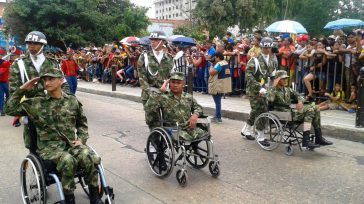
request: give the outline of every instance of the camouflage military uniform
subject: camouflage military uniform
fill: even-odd
[[[149,52],[150,53],[140,55],[138,62],[138,69],[139,79],[142,90],[141,97],[144,106],[149,98],[151,88],[160,89],[166,79],[167,80],[170,76],[170,72],[172,67],[172,63],[173,63],[172,59],[169,55],[165,53],[160,64],[157,60],[153,53]],[[149,114],[145,114],[147,124],[150,127],[158,125],[158,116],[153,114]],[[149,57],[148,58],[148,63],[149,69],[145,67],[145,56]]]
[[[100,163],[100,158],[93,154],[93,152],[85,145],[88,138],[88,131],[87,120],[83,112],[81,103],[73,96],[63,93],[61,99],[56,99],[52,98],[48,95],[31,98],[21,102],[21,98],[25,95],[33,94],[32,92],[18,89],[12,95],[7,104],[6,109],[7,114],[15,116],[19,115],[23,116],[27,115],[33,122],[36,128],[37,134],[37,152],[42,159],[53,161],[56,165],[56,169],[60,174],[63,187],[65,194],[72,194],[75,188],[74,175],[78,166],[85,170],[85,182],[92,187],[98,187],[98,174],[94,165]],[[70,143],[76,139],[81,140],[83,145],[73,147]],[[77,138],[74,131],[77,130]]]
[[[208,133],[197,126],[195,129],[190,129],[188,126],[188,121],[193,113],[199,116],[203,114],[202,108],[190,94],[186,93],[182,93],[181,97],[179,98],[172,93],[168,92],[164,94],[152,94],[149,99],[145,105],[146,112],[154,112],[154,114],[158,114],[159,109],[162,108],[163,116],[163,120],[167,122],[170,121],[178,122],[180,126],[179,136],[186,140],[193,140],[204,136]]]
[[[264,86],[268,86],[268,79],[272,74],[272,72],[276,69],[276,65],[272,57],[269,58],[268,64],[267,65],[261,53],[256,59],[260,64],[256,67],[255,61],[253,57],[248,63],[246,71],[246,76],[247,82],[246,87],[251,109],[250,115],[248,121],[247,119],[247,124],[251,126],[254,124],[256,117],[263,113],[267,111],[267,103],[265,97],[259,96],[260,89]],[[257,124],[257,129],[262,130],[264,125],[265,124]]]
[[[31,62],[30,56],[26,56],[28,57],[20,58],[23,60],[26,72],[30,81],[32,78],[39,77],[42,73],[46,73],[49,69],[53,68],[58,67],[58,63],[57,61],[50,58],[46,58],[41,67],[39,74],[38,72],[34,66],[32,60]],[[10,95],[12,95],[15,91],[19,89],[19,88],[23,83],[20,72],[18,64],[18,60],[16,60],[12,65],[10,69],[10,77],[9,81],[10,89]],[[32,98],[38,96],[45,96],[43,84],[41,83],[31,91],[25,93],[25,97],[28,98]],[[29,148],[29,131],[28,127],[25,123],[24,126],[24,142],[26,147]],[[63,91],[64,91],[69,94],[69,88],[67,83],[63,83],[65,84],[62,87]],[[26,78],[24,75],[24,83],[28,80]]]
[[[270,91],[267,95],[267,98],[270,104],[274,105],[274,110],[283,111],[291,111],[289,107],[291,105],[291,101],[304,101],[304,98],[297,93],[297,92],[290,88],[286,87],[279,88],[277,87],[272,87]],[[306,104],[308,105],[304,105],[303,110],[298,110],[293,111],[292,119],[295,121],[300,121],[312,123],[312,127],[313,126],[315,130],[321,127],[320,116],[320,112],[316,105],[314,104]]]

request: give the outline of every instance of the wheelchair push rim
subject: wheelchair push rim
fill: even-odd
[[[159,177],[164,178],[169,176],[173,169],[175,160],[175,154],[171,139],[168,133],[164,129],[160,128],[155,128],[151,133],[148,138],[146,146],[146,152],[149,165],[153,173]]]
[[[210,151],[211,146],[210,141],[204,140],[200,140],[202,141],[199,141],[191,143],[190,148],[190,152],[187,154],[186,159],[189,164],[195,168],[200,169],[205,167],[209,163]]]
[[[274,115],[270,113],[261,113],[256,119],[254,123],[253,129],[255,134],[256,140],[258,144],[261,148],[265,150],[270,151],[277,149],[281,142],[282,138],[283,131],[282,130],[282,125],[278,118]],[[261,131],[264,135],[258,134],[258,131],[256,127],[258,123],[264,124],[264,129]],[[261,142],[264,141],[266,142]]]
[[[44,174],[42,167],[39,161],[34,155],[30,154],[23,160],[21,166],[20,170],[21,190],[22,197],[23,203],[28,204],[47,204],[46,186]]]

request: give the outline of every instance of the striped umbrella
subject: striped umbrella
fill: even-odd
[[[138,44],[138,43],[140,39],[136,37],[132,36],[128,37],[126,37],[121,40],[120,43],[123,44],[131,45],[132,44]]]

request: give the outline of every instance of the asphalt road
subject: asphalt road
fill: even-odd
[[[313,152],[309,151],[300,152],[296,147],[294,156],[285,156],[282,146],[272,152],[264,151],[254,142],[243,139],[240,135],[241,121],[224,120],[222,124],[211,125],[215,143],[215,152],[219,155],[221,166],[221,174],[219,178],[212,178],[207,168],[200,170],[188,168],[188,185],[184,188],[180,188],[175,178],[176,167],[171,176],[165,179],[160,179],[153,175],[148,165],[144,149],[149,130],[144,123],[144,114],[141,104],[119,99],[78,92],[77,96],[82,103],[89,121],[89,129],[90,137],[88,144],[95,148],[102,158],[109,184],[113,187],[116,195],[115,203],[284,203],[364,203],[364,148],[364,144],[340,140],[330,139],[335,142],[334,146],[317,149]],[[21,203],[19,180],[19,169],[21,161],[27,154],[22,142],[22,128],[15,128],[10,125],[11,117],[0,117],[0,204],[12,204]],[[89,203],[79,185],[75,196],[78,203]],[[51,200],[57,200],[57,194],[53,186],[48,189]]]

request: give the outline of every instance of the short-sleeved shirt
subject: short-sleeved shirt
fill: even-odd
[[[214,57],[216,52],[215,48],[213,47],[211,47],[208,51],[208,55],[211,55],[209,56]]]

